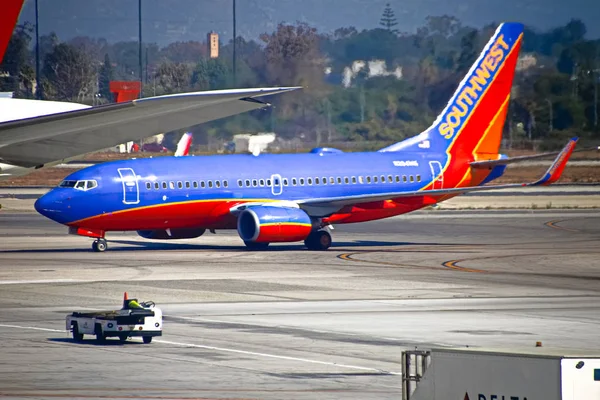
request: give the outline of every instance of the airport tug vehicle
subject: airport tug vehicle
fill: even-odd
[[[84,335],[95,335],[98,342],[102,342],[108,337],[118,337],[121,342],[125,342],[129,337],[142,337],[144,343],[151,343],[153,337],[162,335],[162,325],[163,321],[161,308],[156,307],[155,302],[149,301],[138,303],[137,299],[129,299],[126,291],[124,294],[123,306],[120,310],[108,311],[84,312],[74,312],[66,317],[66,330],[71,331],[74,341],[78,342],[82,341]]]

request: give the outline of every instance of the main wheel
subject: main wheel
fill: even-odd
[[[147,344],[151,343],[152,339],[152,336],[144,336],[143,339],[143,343]]]
[[[104,252],[107,248],[107,242],[104,238],[100,238],[96,240],[95,240],[92,245],[92,249],[96,252]]]
[[[305,244],[309,250],[326,250],[332,245],[332,240],[331,236],[328,232],[324,230],[320,230],[310,234],[305,241]]]
[[[262,250],[266,249],[269,245],[269,243],[267,242],[253,242],[245,241],[244,243],[249,250]]]
[[[75,342],[81,342],[83,339],[83,334],[79,332],[77,321],[72,324],[72,337]]]

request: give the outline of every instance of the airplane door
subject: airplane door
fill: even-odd
[[[271,177],[271,186],[272,194],[276,196],[281,194],[283,190],[283,184],[281,176],[278,174],[273,174]]]
[[[444,185],[444,181],[442,171],[442,166],[440,162],[438,161],[430,161],[429,164],[432,175],[433,184],[432,185],[432,190],[443,189]]]
[[[120,175],[123,188],[123,204],[139,204],[139,192],[138,179],[133,169],[129,168],[119,168],[118,171],[119,175]]]

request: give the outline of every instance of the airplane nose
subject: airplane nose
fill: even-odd
[[[34,205],[35,210],[42,215],[57,222],[61,222],[61,224],[64,217],[62,214],[64,210],[64,206],[62,200],[58,194],[53,190],[38,198],[35,202]]]

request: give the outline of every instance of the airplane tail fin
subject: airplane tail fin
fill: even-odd
[[[0,9],[0,61],[1,63],[9,43],[15,27],[24,2],[24,0],[10,0],[4,1]]]
[[[380,150],[381,151],[398,151],[402,150],[423,151],[431,151],[444,153],[458,153],[472,159],[477,159],[498,153],[501,141],[503,127],[508,108],[511,89],[524,29],[521,23],[503,23],[498,28],[456,90],[450,101],[432,125],[425,131],[418,135]]]
[[[183,156],[187,156],[189,154],[189,150],[192,143],[193,136],[191,132],[187,132],[183,134],[183,135],[179,142],[178,141],[177,149],[174,155],[177,157]]]

